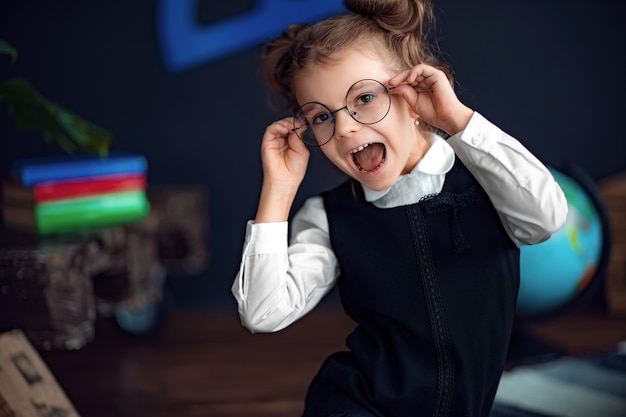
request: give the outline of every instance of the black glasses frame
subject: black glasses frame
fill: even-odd
[[[303,126],[297,127],[295,122],[299,119],[295,116],[294,117],[292,131],[295,132],[299,139],[309,146],[320,147],[329,142],[334,137],[335,131],[335,119],[334,115],[341,110],[346,110],[352,119],[364,125],[371,125],[382,121],[389,113],[391,106],[391,97],[389,93],[395,87],[387,87],[380,81],[373,79],[361,79],[352,84],[347,91],[345,100],[346,104],[342,107],[333,111],[332,111],[325,105],[319,102],[314,101],[305,103],[299,107],[295,114],[298,115],[303,107],[312,104],[317,104],[328,110],[328,114],[332,117],[331,123],[333,127],[332,133],[327,140],[321,143],[316,139],[315,143],[306,140],[300,135],[299,130]],[[389,105],[383,116],[377,120],[372,122],[363,122],[355,117],[357,113],[356,111],[352,110],[348,107],[348,99],[350,92],[354,86],[364,81],[371,81],[380,84],[384,90],[389,100]]]

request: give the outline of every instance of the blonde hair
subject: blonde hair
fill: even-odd
[[[292,24],[277,38],[265,44],[262,51],[262,69],[264,78],[271,91],[283,99],[283,108],[295,111],[298,105],[293,92],[293,81],[296,74],[310,65],[329,62],[334,54],[351,47],[374,47],[378,53],[389,59],[390,68],[396,72],[410,68],[420,63],[425,63],[443,70],[452,83],[452,72],[437,55],[438,49],[435,41],[431,42],[431,32],[434,27],[434,10],[429,0],[345,0],[344,3],[349,13],[334,16],[312,25],[302,24]]]

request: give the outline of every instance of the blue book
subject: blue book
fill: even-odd
[[[123,151],[111,151],[105,158],[97,154],[78,154],[24,159],[14,161],[11,166],[11,171],[15,179],[27,187],[43,182],[96,177],[107,175],[122,174],[145,173],[147,169],[147,159],[141,155]]]

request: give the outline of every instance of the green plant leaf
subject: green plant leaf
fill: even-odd
[[[38,131],[46,141],[56,141],[67,153],[82,152],[96,152],[103,156],[107,155],[113,137],[110,132],[100,127],[46,99],[29,83],[25,80],[20,78],[13,78],[0,83],[0,103],[7,105],[9,114],[14,120],[17,127],[24,130],[28,129]]]
[[[111,134],[106,130],[58,106],[57,105],[56,110],[59,123],[74,145],[78,146],[82,151],[97,152],[106,156],[111,140]]]
[[[11,55],[12,59],[12,63],[13,61],[14,63],[17,58],[17,50],[6,42],[0,39],[0,54],[7,54]]]

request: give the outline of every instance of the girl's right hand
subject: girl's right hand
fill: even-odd
[[[261,153],[264,178],[259,205],[256,218],[256,222],[279,221],[286,220],[293,201],[306,172],[310,153],[306,146],[292,130],[293,124],[293,118],[290,117],[277,121],[268,126],[264,134],[261,146]]]
[[[261,147],[261,152],[264,175],[264,182],[268,182],[274,185],[291,186],[297,189],[304,177],[307,168],[309,157],[309,151],[304,143],[300,140],[292,129],[293,118],[290,117],[277,121],[268,126],[264,134]]]

